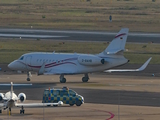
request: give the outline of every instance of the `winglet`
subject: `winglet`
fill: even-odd
[[[148,65],[152,58],[151,56],[138,70],[137,68],[137,71],[141,71],[145,69]]]

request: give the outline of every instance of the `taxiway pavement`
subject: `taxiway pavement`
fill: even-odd
[[[47,87],[61,88],[64,86],[71,88],[84,97],[85,103],[79,107],[75,106],[71,107],[69,105],[65,105],[61,107],[35,108],[25,108],[25,114],[20,116],[19,112],[20,108],[13,108],[11,117],[7,115],[7,111],[3,111],[1,115],[0,119],[26,119],[38,120],[42,119],[53,120],[61,120],[63,119],[68,120],[72,119],[83,120],[103,120],[101,119],[110,120],[116,120],[119,118],[125,120],[136,120],[140,119],[149,120],[151,119],[158,120],[160,116],[160,88],[159,90],[160,84],[159,77],[145,76],[135,76],[131,74],[130,76],[122,75],[117,75],[95,74],[90,74],[90,79],[88,83],[82,83],[81,80],[82,75],[66,76],[68,82],[64,84],[59,83],[59,76],[55,75],[56,76],[36,76],[36,74],[33,74],[32,80],[29,82],[26,81],[26,74],[15,74],[11,72],[0,72],[0,83],[9,83],[12,81],[15,83],[33,83],[33,86],[23,87],[14,87],[14,92],[17,94],[24,92],[27,97],[27,102],[41,102],[44,89],[49,88]],[[10,87],[0,87],[0,92],[6,92],[10,90]]]

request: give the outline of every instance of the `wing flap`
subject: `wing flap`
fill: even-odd
[[[113,69],[103,71],[105,72],[110,72],[108,73],[115,72],[134,72],[143,71],[148,65],[152,58],[151,56],[140,68],[136,69]]]
[[[52,69],[44,73],[44,75],[50,75],[63,74],[74,74],[75,71],[71,70],[67,69],[69,70],[56,69]]]

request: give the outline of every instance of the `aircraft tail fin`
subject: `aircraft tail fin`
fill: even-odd
[[[11,94],[10,99],[12,99],[13,95],[13,91],[14,93],[13,88],[15,86],[31,86],[33,84],[13,84],[13,82],[9,83],[11,84],[0,84],[0,86],[11,86],[11,87],[10,93],[11,92],[10,96]]]
[[[115,54],[120,52],[121,50],[121,52],[125,50],[125,46],[128,34],[129,30],[128,28],[122,28],[115,37],[109,45],[105,50],[104,52],[103,50],[104,54]]]
[[[11,94],[10,99],[12,99],[13,95],[13,82],[11,82],[11,91],[10,91],[11,93],[10,96]]]

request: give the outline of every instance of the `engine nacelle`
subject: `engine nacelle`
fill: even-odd
[[[24,93],[20,93],[18,96],[19,100],[22,102],[24,102],[26,99],[26,95]]]
[[[80,64],[89,66],[92,65],[101,65],[105,63],[105,60],[104,59],[97,56],[91,55],[83,55],[78,57],[78,61]]]
[[[0,101],[2,101],[4,97],[4,94],[2,93],[0,93]]]

